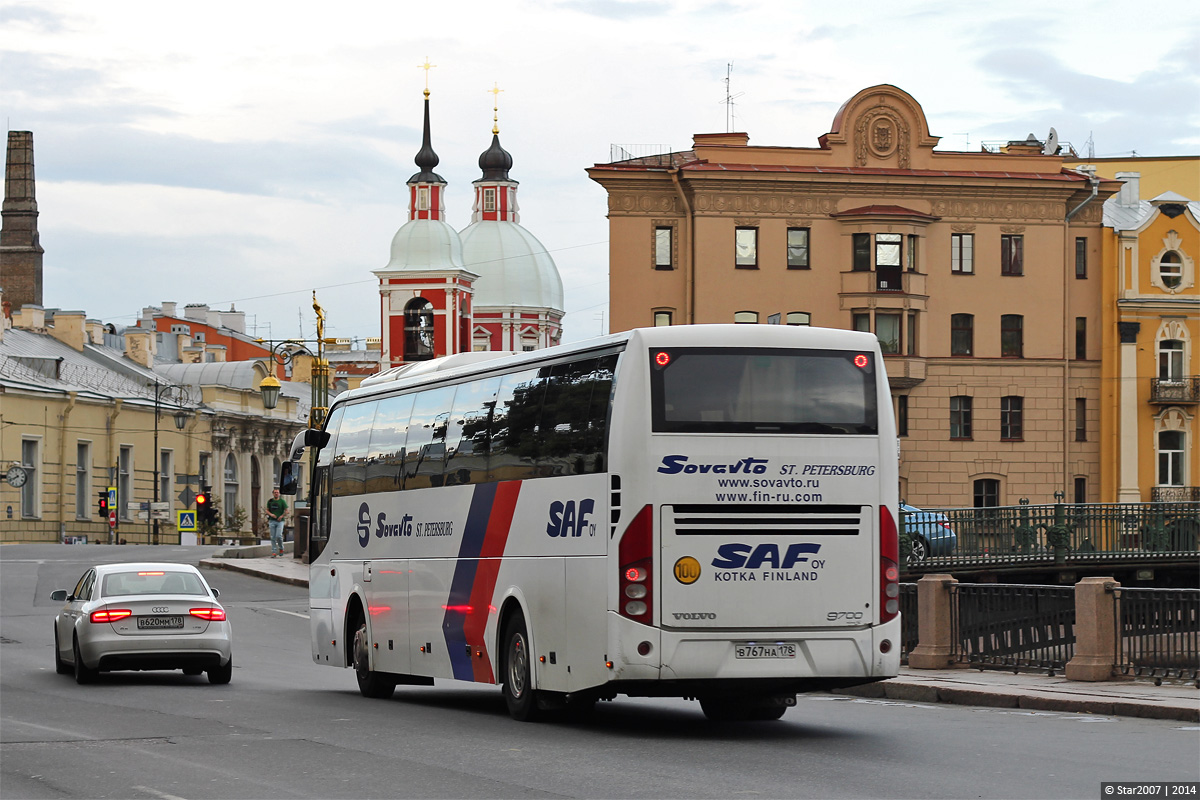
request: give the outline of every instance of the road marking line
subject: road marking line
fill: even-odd
[[[157,790],[151,787],[141,786],[132,786],[131,789],[139,790],[151,794],[164,800],[187,800],[181,797]]]
[[[302,613],[289,611],[281,609],[270,608],[269,610],[275,611],[279,613],[300,617],[306,619],[310,618],[308,614],[304,614]]]

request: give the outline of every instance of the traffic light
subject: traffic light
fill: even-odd
[[[98,516],[102,519],[107,520],[109,511],[108,504],[108,495],[107,491],[100,491],[98,494],[98,504],[97,508]]]
[[[216,523],[216,511],[212,504],[211,490],[207,487],[203,487],[202,491],[198,493],[195,499],[197,511],[197,522],[201,525],[210,525]]]

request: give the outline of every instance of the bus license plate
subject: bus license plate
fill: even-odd
[[[746,644],[737,644],[735,648],[735,658],[740,659],[769,659],[774,658],[791,659],[796,657],[796,646],[792,644],[776,644],[768,645]]]
[[[175,629],[183,627],[183,616],[146,617],[138,617],[137,627],[140,629]]]

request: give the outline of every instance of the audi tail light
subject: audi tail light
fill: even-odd
[[[898,529],[894,518],[888,506],[880,504],[880,552],[881,556],[880,569],[880,606],[879,623],[883,624],[897,617],[899,613],[899,550]]]
[[[647,625],[652,624],[653,608],[652,578],[653,570],[653,526],[652,505],[646,505],[636,515],[624,532],[618,549],[620,565],[618,611],[622,616]]]
[[[102,609],[91,612],[90,619],[91,623],[112,623],[131,616],[133,611],[127,609]]]
[[[205,607],[203,608],[193,608],[188,612],[193,616],[209,621],[226,621],[226,613],[222,608],[214,607]]]

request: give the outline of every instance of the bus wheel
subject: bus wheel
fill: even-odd
[[[364,620],[355,633],[353,644],[353,651],[354,667],[360,692],[365,697],[379,699],[388,699],[393,695],[396,684],[382,675],[369,669],[369,657],[366,624]]]
[[[510,716],[519,721],[533,721],[538,715],[538,707],[536,693],[532,685],[532,667],[525,621],[521,612],[517,611],[508,619],[503,638],[504,667],[503,674],[503,691]]]

